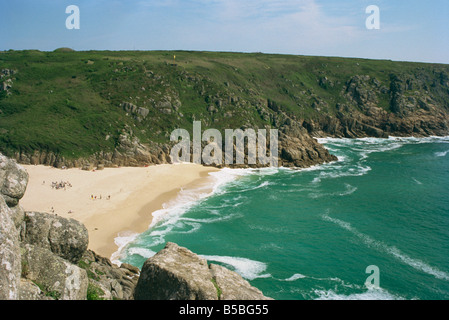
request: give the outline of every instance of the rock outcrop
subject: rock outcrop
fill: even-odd
[[[133,115],[137,121],[141,122],[141,121],[147,117],[150,111],[147,108],[139,107],[133,104],[128,102],[125,102],[121,104],[122,108],[128,113]]]
[[[88,245],[88,232],[85,226],[76,220],[63,218],[58,216],[35,212],[26,212],[24,222],[21,228],[21,240],[23,244],[32,244],[49,250],[56,255],[74,264],[77,264],[87,249]]]
[[[439,84],[435,79],[431,80],[426,78],[425,74],[401,74],[392,73],[388,83],[382,83],[378,80],[368,75],[357,75],[348,80],[340,95],[344,100],[336,105],[336,115],[327,114],[315,119],[307,119],[303,124],[311,135],[318,137],[330,136],[351,138],[366,137],[373,137],[386,138],[390,136],[428,136],[432,135],[441,136],[449,134],[449,120],[447,102],[444,101],[448,89],[447,77],[446,73],[441,73]],[[388,103],[388,108],[384,107],[386,99]],[[381,100],[385,102],[382,108]]]
[[[22,277],[36,284],[46,295],[59,300],[85,300],[87,296],[88,282],[87,272],[76,265],[60,257],[49,250],[36,245],[24,244],[21,249],[22,263]]]
[[[16,74],[17,72],[16,70],[6,69],[2,69],[0,73],[0,92],[2,91],[6,92],[7,95],[11,95],[11,93],[10,89],[12,88],[13,84],[13,80],[12,76]]]
[[[130,128],[126,126],[119,135],[115,150],[111,152],[98,152],[86,158],[70,159],[50,151],[42,151],[36,150],[31,154],[27,152],[17,152],[12,156],[17,162],[22,164],[43,165],[59,168],[81,168],[85,170],[92,170],[101,169],[107,167],[118,167],[122,166],[133,167],[171,163],[170,156],[170,147],[166,144],[157,144],[159,143],[144,144],[135,136]]]
[[[24,168],[16,164],[16,162],[0,154],[0,299],[17,299],[20,285],[21,263],[19,232],[16,226],[21,224],[23,216],[22,217],[23,210],[19,207],[18,202],[24,195],[28,181],[28,174]]]
[[[141,271],[136,267],[126,264],[119,266],[112,264],[110,260],[100,256],[88,249],[83,255],[78,265],[79,265],[86,270],[89,276],[89,284],[90,290],[88,294],[91,295],[91,299],[99,299],[110,300],[114,299],[123,300],[134,300],[134,291]]]
[[[207,261],[185,248],[179,246],[173,243],[167,243],[166,247],[154,256],[146,261],[142,269],[141,274],[135,292],[135,300],[227,300],[231,299],[240,300],[264,300],[269,298],[265,297],[261,291],[253,287],[238,274],[220,266],[214,265],[208,265]]]
[[[9,159],[1,154],[0,155],[0,193],[3,197],[8,205],[8,206],[13,207],[17,205],[19,201],[23,196],[25,192],[28,181],[28,175],[25,169],[21,166],[17,165],[15,161]]]
[[[13,300],[18,298],[18,290],[20,286],[21,262],[20,248],[19,243],[18,233],[11,216],[11,212],[2,196],[0,194],[0,300]]]
[[[336,161],[337,157],[329,153],[329,151],[308,134],[307,129],[297,123],[292,124],[285,124],[281,127],[279,141],[280,148],[279,150],[280,166],[303,168],[312,166],[317,164],[321,164]]]

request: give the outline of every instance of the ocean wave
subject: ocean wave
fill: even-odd
[[[213,194],[215,194],[223,192],[223,187],[236,180],[241,177],[253,174],[253,169],[236,169],[224,168],[218,171],[209,173],[210,176],[214,178],[213,187]]]
[[[351,144],[361,142],[372,144],[376,144],[389,142],[393,141],[398,142],[396,141],[411,143],[418,143],[441,142],[449,142],[449,136],[439,136],[417,137],[408,137],[390,136],[387,138],[377,138],[373,137],[351,138],[317,138],[318,142],[323,144],[330,143]]]
[[[146,259],[153,257],[157,252],[154,251],[150,249],[139,247],[131,247],[127,249],[127,255],[131,256],[132,255],[138,255]]]
[[[409,143],[418,143],[416,144],[424,143],[428,143],[441,142],[446,143],[444,142],[449,142],[449,136],[439,136],[419,137],[400,137],[392,136],[388,138],[390,139],[389,140],[406,142]]]
[[[252,191],[266,187],[274,184],[274,183],[269,181],[265,181],[260,184],[254,187],[249,187],[251,188],[246,187],[243,189],[237,191],[235,191],[240,193],[243,192],[247,192]]]
[[[315,300],[405,300],[400,296],[392,294],[386,290],[381,288],[377,289],[370,289],[364,292],[359,293],[345,294],[339,294],[332,290],[320,290],[318,289],[314,290],[314,294],[319,297]]]
[[[371,153],[382,152],[390,151],[395,150],[400,148],[404,145],[400,143],[390,143],[386,144],[382,144],[376,145],[376,148],[366,149],[368,148],[363,148],[363,149],[359,151],[361,156],[360,160],[364,160],[368,158]]]
[[[399,260],[405,264],[419,271],[423,272],[436,278],[442,280],[449,281],[449,273],[442,271],[437,268],[430,265],[418,259],[413,258],[400,251],[398,248],[390,246],[380,241],[376,240],[371,237],[360,232],[349,223],[335,218],[331,217],[327,214],[322,215],[322,219],[326,221],[331,222],[350,232],[361,240],[366,245],[377,250],[384,252],[395,258]]]
[[[303,279],[307,277],[306,276],[298,273],[296,274],[295,274],[288,278],[281,280],[284,281],[290,282],[295,281],[299,279]]]
[[[272,277],[271,274],[265,273],[267,266],[265,263],[245,258],[237,257],[222,256],[206,255],[199,255],[208,261],[219,262],[223,264],[231,267],[236,272],[244,278],[248,280],[253,280],[257,278],[267,278]]]
[[[124,248],[130,243],[136,240],[139,234],[132,232],[121,232],[114,240],[115,244],[117,245],[118,249],[117,251],[113,253],[110,259],[113,264],[119,265],[121,264],[120,259],[123,258],[121,255]]]
[[[250,174],[251,172],[245,169],[233,169],[225,168],[219,171],[210,173],[208,174],[213,178],[212,182],[204,184],[204,185],[195,189],[185,190],[184,189],[180,191],[175,199],[163,205],[163,209],[153,212],[153,219],[149,228],[153,227],[157,224],[164,220],[170,223],[174,222],[186,212],[194,206],[200,203],[212,195],[220,194],[224,192],[223,187],[236,180],[238,178]]]
[[[265,167],[267,168],[248,169],[251,174],[257,174],[262,176],[269,175],[273,175],[278,173],[279,171],[283,169],[284,168],[270,167]]]
[[[332,179],[344,177],[348,177],[361,176],[366,175],[370,170],[371,172],[372,168],[368,166],[364,166],[359,164],[358,166],[346,168],[346,170],[342,169],[334,168],[332,170],[324,171],[320,172],[319,175],[312,180],[312,184],[316,184],[321,182],[324,179]]]
[[[347,283],[343,280],[337,277],[333,277],[321,278],[312,276],[308,276],[298,273],[297,273],[286,279],[282,279],[281,281],[295,281],[301,279],[307,278],[319,281],[332,282],[330,283],[336,282],[341,286],[346,288],[357,289],[362,289],[361,285]]]
[[[226,221],[242,216],[240,213],[236,212],[223,216],[215,214],[216,218],[195,219],[193,218],[180,218],[179,221],[182,222],[187,222],[205,224],[215,223],[219,222]]]
[[[449,152],[449,150],[447,150],[443,152],[436,152],[435,155],[437,157],[445,157]]]
[[[328,150],[332,150],[335,154],[339,152],[334,148],[351,146],[356,147],[355,151],[359,147],[363,147],[357,151],[361,151],[362,160],[366,158],[370,153],[377,152],[382,152],[394,150],[400,148],[406,144],[440,143],[449,143],[449,136],[444,136],[440,137],[436,136],[422,137],[401,137],[391,136],[388,138],[371,138],[373,137],[349,139],[351,138],[321,138],[317,139],[319,143],[323,144]],[[438,153],[444,157],[449,151],[449,150],[445,153]]]
[[[153,218],[151,223],[148,228],[151,232],[145,236],[152,238],[148,246],[157,246],[165,243],[165,236],[170,233],[174,233],[187,234],[197,232],[203,223],[211,223],[228,220],[236,217],[239,213],[235,213],[225,216],[219,216],[217,209],[228,206],[237,207],[243,203],[237,201],[243,197],[239,194],[234,201],[225,202],[220,206],[207,211],[217,218],[198,219],[182,218],[185,213],[211,196],[223,194],[227,192],[225,186],[238,180],[238,178],[253,174],[264,175],[269,175],[277,173],[277,168],[249,169],[235,169],[225,168],[218,171],[209,173],[210,178],[208,182],[194,189],[181,189],[176,198],[168,202],[163,204],[163,208],[152,213]],[[113,256],[117,263],[122,251],[136,240],[138,235],[131,237],[118,237],[115,241],[120,243],[119,249]],[[255,189],[265,187],[269,185],[268,180],[255,187]]]
[[[345,184],[345,191],[336,192],[330,193],[311,193],[309,194],[309,198],[316,199],[324,197],[341,196],[345,196],[350,195],[357,191],[359,189],[358,188],[346,183]]]

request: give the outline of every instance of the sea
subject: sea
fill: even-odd
[[[323,138],[319,140],[330,152],[338,157],[338,161],[301,170],[285,168],[241,169],[225,169],[211,174],[211,185],[192,190],[182,190],[176,199],[154,214],[153,222],[144,234],[123,234],[115,240],[121,249],[115,256],[116,261],[129,263],[141,268],[146,260],[163,248],[167,242],[174,242],[191,250],[212,263],[222,265],[238,273],[267,296],[279,300],[449,300],[449,137],[404,138],[391,137],[387,139],[368,138],[352,139]]]

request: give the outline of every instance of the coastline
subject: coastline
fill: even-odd
[[[21,205],[25,211],[32,211],[52,213],[67,218],[72,218],[84,224],[89,232],[89,248],[98,254],[110,259],[120,248],[115,240],[119,235],[128,234],[139,234],[147,230],[153,222],[153,213],[163,209],[165,204],[176,199],[181,190],[195,190],[200,188],[209,194],[213,192],[213,178],[210,173],[217,172],[221,169],[192,164],[177,164],[175,165],[160,165],[141,168],[128,167],[116,168],[109,168],[99,171],[85,171],[78,169],[69,169],[63,170],[45,166],[23,165],[30,177],[27,189],[24,196],[21,200]],[[52,186],[53,182],[62,183],[59,188]]]

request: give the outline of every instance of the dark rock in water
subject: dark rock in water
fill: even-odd
[[[141,274],[135,292],[135,300],[208,300],[229,299],[244,300],[242,299],[259,300],[268,299],[257,289],[250,286],[249,283],[236,273],[219,266],[209,266],[206,260],[200,257],[189,250],[172,243],[167,243],[166,247],[154,256],[146,261],[142,269]]]

